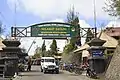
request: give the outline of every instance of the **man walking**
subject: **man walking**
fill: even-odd
[[[31,58],[29,57],[27,65],[28,65],[27,70],[27,71],[31,71],[31,67],[32,63]]]

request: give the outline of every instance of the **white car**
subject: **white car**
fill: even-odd
[[[47,73],[45,72],[49,71],[56,72],[58,75],[59,71],[59,66],[56,65],[55,58],[53,57],[42,57],[41,60],[41,72]]]

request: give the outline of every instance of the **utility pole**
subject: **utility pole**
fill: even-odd
[[[15,0],[14,9],[15,9],[14,14],[14,25],[16,28],[16,6],[17,8],[16,4],[16,0]]]
[[[35,38],[29,48],[27,52],[28,54],[30,50],[31,49],[32,45],[36,43],[35,40],[37,38]]]
[[[97,1],[93,0],[94,10],[94,21],[95,33],[95,39],[97,36],[97,32],[96,19],[96,2]]]

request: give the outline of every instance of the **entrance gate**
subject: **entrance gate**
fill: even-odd
[[[91,30],[91,31],[94,35],[95,37],[96,33],[96,28],[83,28],[79,27],[79,29],[77,26],[70,24],[66,23],[54,22],[50,22],[48,23],[42,23],[33,25],[26,27],[12,27],[11,30],[11,36],[14,37],[42,37],[44,39],[67,39],[67,37],[77,37],[78,35],[78,33],[80,33],[80,37],[86,38],[87,33],[88,29]],[[91,37],[90,35],[89,37]],[[81,32],[78,32],[79,31]]]

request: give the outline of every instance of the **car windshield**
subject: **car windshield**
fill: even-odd
[[[54,59],[45,59],[45,62],[53,62],[54,64]]]

